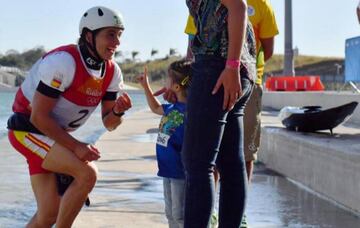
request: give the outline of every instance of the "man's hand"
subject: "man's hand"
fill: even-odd
[[[225,68],[222,72],[212,92],[212,94],[213,94],[217,93],[220,87],[223,86],[224,88],[224,93],[223,110],[225,110],[230,111],[234,106],[238,99],[241,97],[242,93],[240,77],[239,69],[235,69]]]
[[[82,161],[91,161],[98,160],[100,157],[100,153],[96,147],[92,145],[83,143],[81,143],[77,145],[74,150],[75,155]]]
[[[115,104],[113,108],[116,113],[121,113],[126,111],[132,107],[132,104],[131,99],[127,93],[125,92],[124,92],[116,99]]]

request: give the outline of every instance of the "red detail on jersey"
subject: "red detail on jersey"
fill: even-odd
[[[60,51],[64,51],[72,55],[75,61],[75,72],[73,81],[69,88],[61,95],[71,102],[77,105],[85,106],[90,107],[97,106],[106,92],[106,91],[112,80],[114,72],[114,64],[110,61],[105,61],[106,66],[104,78],[98,79],[90,75],[86,69],[81,59],[81,57],[76,45],[66,45],[53,50],[44,55],[43,58],[51,53]],[[31,113],[31,107],[30,102],[24,95],[20,87],[16,95],[15,100],[12,107],[13,112],[23,113],[30,115]]]
[[[72,83],[68,89],[61,95],[68,100],[78,105],[85,106],[97,106],[100,102],[111,82],[114,74],[114,64],[109,60],[105,61],[105,75],[100,79],[96,78],[89,74],[84,65],[81,59],[81,57],[76,45],[67,45],[55,49],[46,54],[44,57],[49,54],[60,51],[64,51],[72,55],[75,61],[76,66],[75,71],[75,76]]]
[[[26,97],[24,95],[22,91],[21,87],[20,87],[17,92],[16,95],[12,108],[13,112],[14,112],[22,113],[30,115],[31,113],[31,108],[30,103]]]

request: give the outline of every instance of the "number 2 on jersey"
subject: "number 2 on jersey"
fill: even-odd
[[[80,109],[79,114],[82,114],[79,118],[69,123],[69,127],[74,128],[78,128],[81,124],[79,123],[82,119],[86,117],[89,112],[89,110],[83,109],[85,110],[81,110]]]

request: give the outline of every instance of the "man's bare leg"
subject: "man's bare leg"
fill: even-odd
[[[58,214],[56,222],[56,228],[70,228],[83,205],[88,195],[95,185],[97,176],[97,168],[93,163],[85,162],[78,159],[75,154],[59,144],[55,144],[47,155],[42,165],[43,168],[55,172],[67,174],[73,176],[74,180],[66,191],[61,200]]]
[[[32,187],[37,203],[37,211],[29,222],[26,227],[29,228],[47,227],[51,228],[53,224],[55,224],[58,212],[60,201],[60,197],[57,192],[56,180],[53,173],[47,174],[37,174],[31,176],[31,183]]]

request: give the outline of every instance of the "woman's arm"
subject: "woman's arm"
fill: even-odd
[[[228,32],[229,38],[228,51],[227,60],[240,60],[241,50],[244,44],[247,19],[247,6],[245,0],[222,0],[222,4],[228,9]]]
[[[228,9],[228,35],[229,39],[227,61],[226,66],[219,78],[213,90],[214,95],[222,85],[224,88],[224,96],[223,109],[229,111],[231,110],[242,93],[241,88],[240,74],[239,70],[240,66],[240,60],[241,50],[244,44],[247,19],[247,8],[246,4],[244,0],[222,0],[222,4]]]

